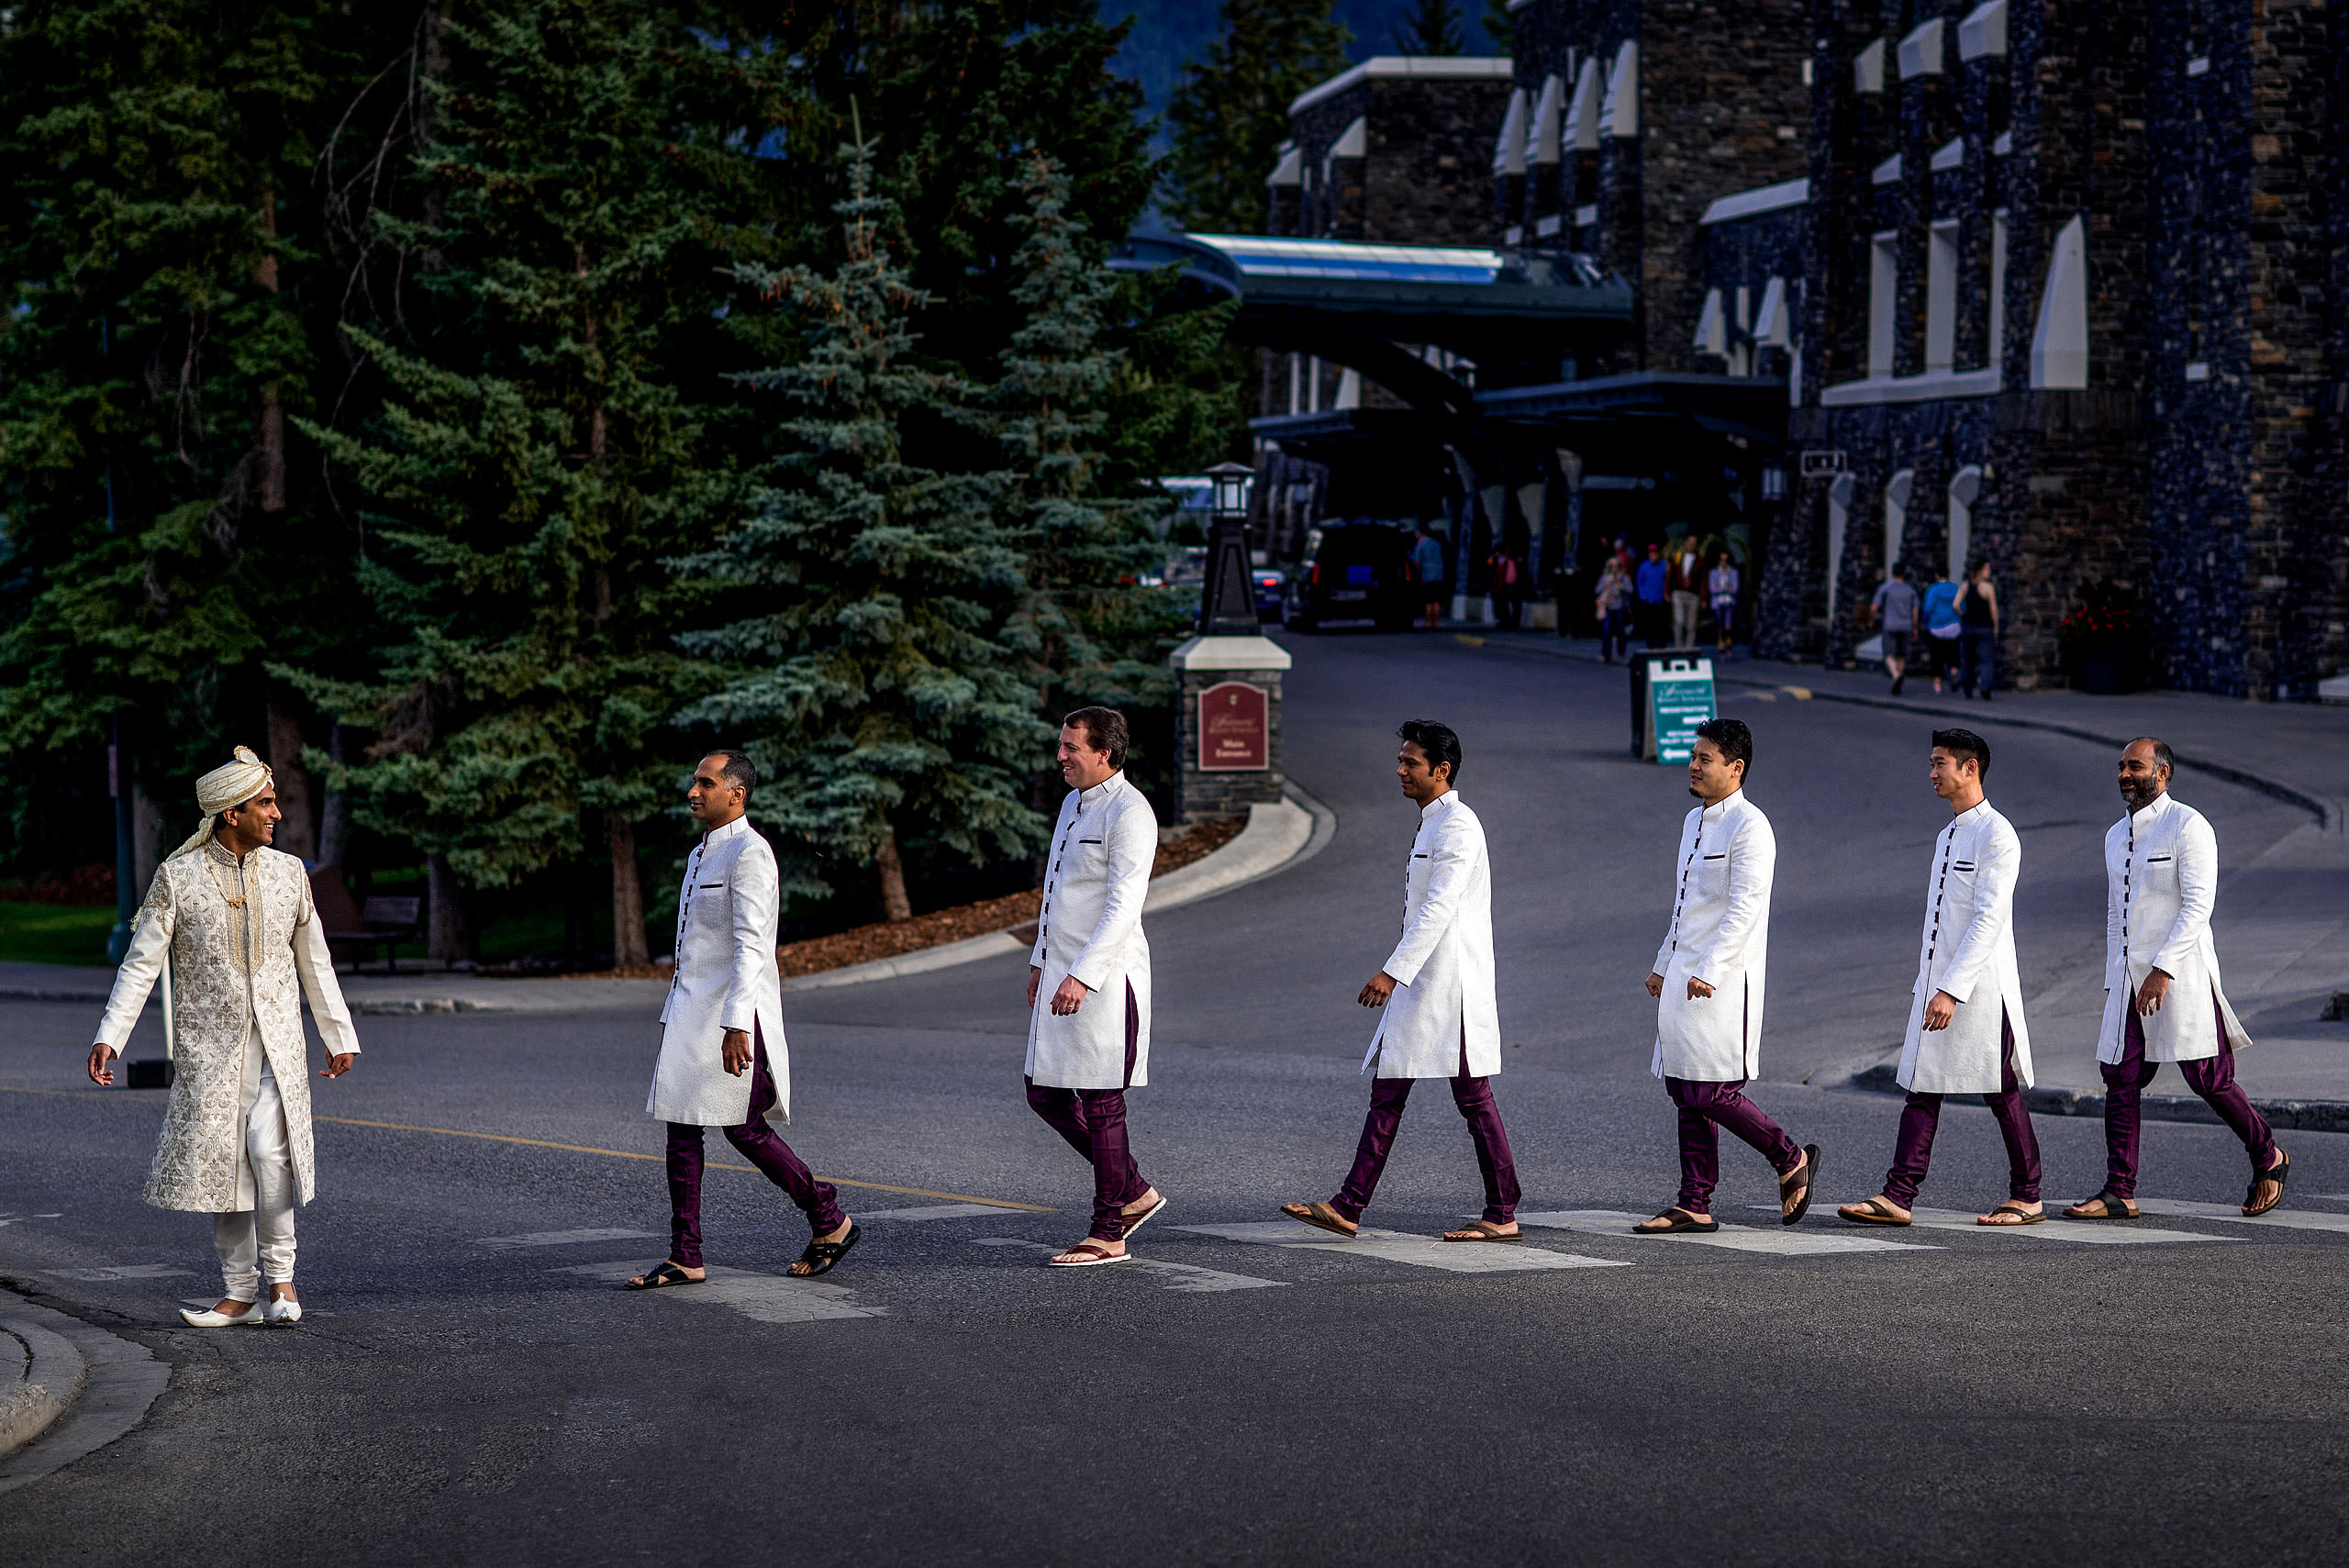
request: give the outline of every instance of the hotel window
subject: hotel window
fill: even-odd
[[[1987,363],[1990,368],[2003,370],[2004,360],[2005,303],[2009,242],[2009,223],[2007,208],[1998,208],[1992,214]]]
[[[1928,373],[1954,368],[1959,256],[1959,224],[1952,219],[1932,224],[1928,254],[1927,305],[1924,368]]]
[[[1871,379],[1892,375],[1896,343],[1898,272],[1897,232],[1888,230],[1877,233],[1872,238],[1866,371]]]

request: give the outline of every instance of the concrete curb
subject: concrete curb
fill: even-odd
[[[2349,1132],[2349,1102],[2298,1099],[2254,1100],[2254,1106],[2272,1127],[2295,1130]],[[2107,1096],[2094,1091],[2034,1086],[2021,1091],[2027,1110],[2037,1115],[2101,1118]],[[2198,1096],[2143,1096],[2139,1103],[2143,1119],[2221,1125],[2221,1118]],[[1831,1080],[1823,1085],[1896,1095],[1904,1094],[1896,1082],[1897,1062],[1879,1061],[1851,1073],[1839,1084]]]
[[[87,1376],[87,1366],[78,1351],[59,1334],[23,1315],[0,1313],[0,1358],[7,1355],[10,1340],[21,1347],[26,1358],[20,1376],[11,1381],[0,1371],[0,1455],[6,1455],[29,1442],[63,1415],[80,1393]]]
[[[13,1451],[0,1438],[0,1494],[44,1478],[126,1435],[144,1418],[169,1383],[171,1367],[144,1347],[75,1318],[0,1289],[0,1329],[28,1343],[41,1336],[72,1359],[75,1390],[54,1415]],[[47,1365],[41,1349],[34,1350],[34,1366]]]
[[[2349,816],[2349,804],[2227,763],[2211,762],[2179,752],[2177,764],[2263,794],[2310,812],[2325,833],[2343,833]],[[1731,664],[1716,671],[1716,684],[1782,693],[1798,690],[1803,699],[1911,713],[1947,719],[1948,709],[1901,699],[1832,692],[1772,679],[1762,679],[1728,673],[1738,667]],[[2066,724],[1991,711],[1987,704],[1966,709],[1967,723],[2033,729],[2116,749],[2125,746],[2132,737],[2109,735]],[[1464,636],[1460,639],[1468,646],[1491,648],[1607,667],[1600,662],[1565,648],[1553,648],[1532,642],[1503,641]]]
[[[1145,914],[1155,914],[1209,897],[1285,870],[1314,856],[1335,835],[1336,814],[1297,786],[1286,784],[1283,802],[1252,805],[1248,826],[1231,841],[1196,862],[1152,882],[1144,907]],[[782,988],[786,993],[813,991],[916,974],[1002,956],[1027,952],[1030,947],[1006,930],[971,938],[898,956],[785,979]]]

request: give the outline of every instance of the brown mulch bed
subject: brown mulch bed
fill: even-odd
[[[997,931],[1031,931],[1041,906],[1041,891],[1031,890],[917,916],[908,921],[877,923],[779,946],[778,965],[785,978],[825,972],[859,963],[895,957]],[[1151,874],[1154,878],[1195,862],[1231,841],[1246,827],[1245,817],[1197,825],[1159,847]],[[669,979],[673,967],[666,962],[643,967],[569,974],[572,979]]]

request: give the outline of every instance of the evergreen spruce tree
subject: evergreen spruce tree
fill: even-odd
[[[697,44],[657,7],[629,0],[507,0],[451,22],[449,74],[434,90],[432,135],[417,173],[440,194],[438,223],[381,221],[399,246],[437,258],[421,285],[439,297],[445,327],[414,350],[353,331],[391,390],[380,420],[361,436],[306,426],[356,478],[377,510],[363,584],[392,634],[376,683],[304,677],[320,702],[381,735],[368,759],[342,768],[360,821],[434,851],[470,886],[499,886],[588,852],[582,828],[597,824],[610,857],[616,962],[629,968],[647,962],[638,828],[674,798],[681,773],[666,725],[701,673],[671,640],[693,597],[662,563],[701,539],[740,489],[665,359],[674,339],[720,304],[721,201],[746,154],[684,116],[698,72],[736,70],[737,58]]]
[[[1457,56],[1465,50],[1465,35],[1461,11],[1454,0],[1418,0],[1406,22],[1393,29],[1393,42],[1397,53],[1408,56]],[[1507,0],[1487,0],[1487,5],[1497,4],[1506,6]]]
[[[1352,35],[1332,15],[1331,0],[1223,0],[1223,34],[1186,71],[1169,105],[1174,146],[1166,162],[1165,206],[1171,217],[1191,232],[1261,232],[1265,220],[1264,182],[1277,161],[1279,146],[1288,137],[1288,106],[1298,94],[1345,68],[1344,49]]]
[[[1045,722],[1056,727],[1061,713],[1081,705],[1163,705],[1172,694],[1162,655],[1179,625],[1168,595],[1136,585],[1164,553],[1151,525],[1165,503],[1108,478],[1109,404],[1129,370],[1126,354],[1108,345],[1108,327],[1122,303],[1116,277],[1104,264],[1106,248],[1087,238],[1069,212],[1066,174],[1039,157],[1026,180],[1026,237],[1012,261],[1019,279],[1013,296],[1027,313],[1004,357],[1004,374],[989,393],[989,418],[1016,477],[1005,493],[1008,539],[1027,562],[1021,593],[1006,621],[1002,640],[1025,661]]]
[[[1493,44],[1495,54],[1503,57],[1510,56],[1513,49],[1515,19],[1509,9],[1508,0],[1486,0],[1479,24]]]
[[[217,6],[186,0],[14,5],[0,26],[0,499],[7,584],[0,592],[0,766],[17,857],[64,844],[83,860],[106,853],[102,745],[120,725],[125,781],[161,801],[239,741],[263,746],[264,655],[298,657],[345,639],[360,622],[350,569],[354,542],[326,503],[313,463],[289,449],[287,417],[330,396],[342,373],[317,325],[336,294],[318,264],[320,216],[306,195],[311,164],[340,100],[398,50],[397,28],[322,0]],[[85,803],[63,821],[60,763]],[[304,822],[290,822],[284,841],[299,846]]]
[[[1021,799],[1027,769],[1052,734],[1037,717],[1037,690],[991,633],[1022,587],[1022,560],[995,520],[1003,482],[997,474],[930,471],[906,460],[903,424],[908,416],[955,408],[966,395],[958,380],[917,364],[912,317],[929,301],[884,242],[896,217],[893,203],[874,193],[874,147],[861,138],[846,148],[850,194],[838,206],[846,254],[834,269],[741,267],[739,275],[782,306],[803,333],[800,357],[745,379],[788,402],[774,482],[715,549],[680,562],[748,612],[728,624],[682,639],[689,649],[728,666],[726,684],[682,717],[745,736],[763,769],[788,780],[753,797],[752,811],[782,832],[791,890],[817,895],[837,887],[837,861],[875,867],[885,917],[910,918],[903,848],[915,836],[972,862],[1019,854],[1044,839],[1044,825]]]

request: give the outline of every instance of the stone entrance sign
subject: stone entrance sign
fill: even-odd
[[[1196,731],[1198,741],[1197,768],[1206,772],[1268,770],[1271,766],[1269,694],[1264,688],[1241,681],[1224,681],[1198,693]]]

